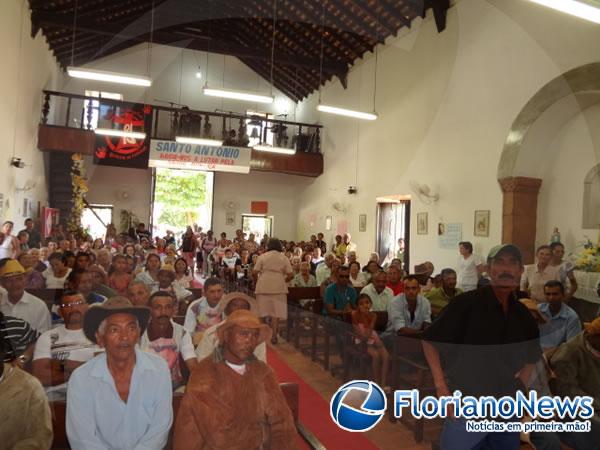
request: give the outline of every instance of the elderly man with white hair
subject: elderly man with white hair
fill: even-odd
[[[124,297],[117,296],[89,308],[84,317],[84,333],[88,339],[104,348],[105,352],[76,369],[68,382],[66,431],[72,449],[153,449],[160,450],[165,447],[173,418],[171,376],[166,362],[161,357],[139,350],[137,344],[148,323],[150,312],[148,308],[134,306]]]

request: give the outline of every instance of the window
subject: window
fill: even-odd
[[[84,229],[95,239],[100,238],[104,238],[106,234],[106,229],[108,224],[112,223],[113,209],[113,205],[96,204],[92,204],[84,208],[81,221],[83,229]]]
[[[272,236],[273,224],[273,216],[259,215],[246,214],[242,214],[242,231],[248,235],[251,233],[254,234],[257,242],[259,242],[265,234],[270,237]]]
[[[118,93],[101,92],[97,91],[93,91],[85,90],[85,96],[90,97],[96,97],[100,99],[104,98],[108,99],[119,100],[123,100],[123,95]],[[96,129],[98,125],[100,104],[100,100],[91,100],[92,115],[89,123],[91,129]],[[87,129],[88,121],[87,110],[90,100],[86,100],[84,106],[84,125]]]

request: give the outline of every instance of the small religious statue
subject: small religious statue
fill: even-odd
[[[561,236],[558,228],[556,227],[555,227],[551,236],[550,241],[551,245],[553,243],[560,243],[561,241]]]

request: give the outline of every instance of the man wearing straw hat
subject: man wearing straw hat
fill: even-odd
[[[593,398],[593,406],[595,410],[595,414],[591,420],[591,431],[584,433],[563,433],[559,434],[561,441],[565,444],[575,449],[600,449],[600,316],[591,322],[584,324],[584,331],[560,346],[551,358],[550,364],[556,375],[553,388],[553,394],[561,396],[589,396]]]
[[[214,449],[245,450],[272,449],[293,449],[297,438],[293,417],[272,370],[264,363],[256,359],[253,354],[257,345],[270,339],[272,330],[266,325],[261,323],[257,316],[248,310],[238,310],[231,313],[217,331],[219,344],[212,357],[203,359],[192,374],[179,410],[174,431],[174,450]]]
[[[50,329],[51,325],[51,319],[49,311],[44,301],[32,295],[25,291],[25,269],[17,260],[9,259],[0,267],[0,283],[7,292],[0,297],[0,309],[5,315],[19,318],[29,323],[31,327],[40,333],[42,333]]]
[[[248,310],[256,314],[257,312],[256,300],[248,295],[241,292],[232,292],[222,297],[219,303],[219,311],[225,318],[235,311],[241,309]],[[217,329],[223,323],[219,323],[210,327],[203,333],[197,333],[197,335],[202,334],[198,345],[196,349],[196,354],[199,361],[211,355],[218,345],[217,334]],[[254,351],[254,356],[258,359],[266,363],[266,345],[264,342],[257,345]]]
[[[133,306],[125,297],[116,296],[89,308],[84,317],[83,330],[88,339],[104,348],[105,352],[76,369],[68,382],[66,432],[72,449],[164,449],[172,422],[172,393],[170,372],[165,361],[160,357],[140,350],[137,346],[140,336],[146,329],[150,314],[149,308]]]

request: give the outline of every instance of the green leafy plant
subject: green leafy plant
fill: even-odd
[[[181,228],[194,223],[198,221],[198,212],[199,206],[205,202],[206,194],[206,176],[203,172],[194,171],[172,170],[164,170],[158,169],[156,173],[155,206],[160,212],[158,219],[159,223],[169,225],[177,228]]]

